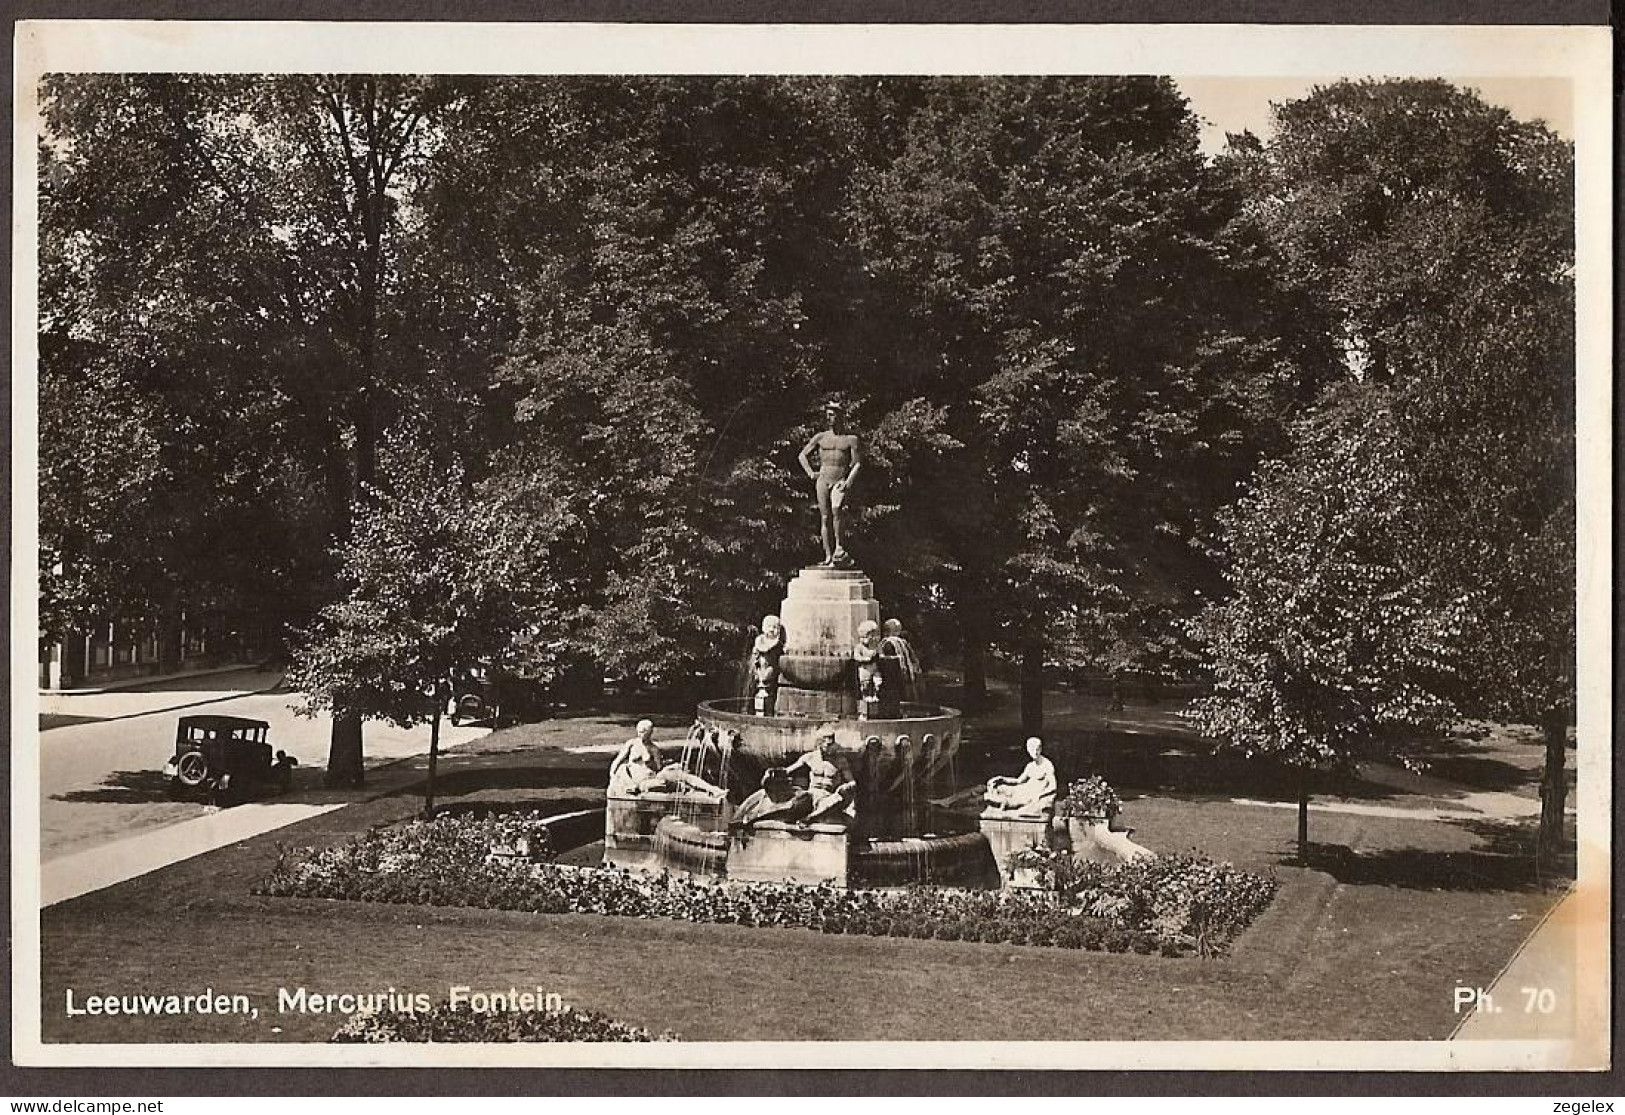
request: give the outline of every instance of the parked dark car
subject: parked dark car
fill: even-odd
[[[268,723],[259,720],[219,715],[184,716],[178,720],[174,755],[164,768],[175,794],[201,790],[217,803],[239,800],[268,785],[281,792],[291,787],[292,770],[298,761],[267,743]]]
[[[455,699],[449,715],[450,723],[454,726],[464,723],[477,724],[488,723],[495,728],[501,715],[501,706],[488,686],[460,693]]]

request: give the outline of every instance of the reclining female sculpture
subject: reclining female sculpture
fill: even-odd
[[[611,762],[608,795],[614,797],[636,796],[651,791],[690,791],[716,801],[726,799],[726,791],[685,769],[679,762],[663,762],[658,746],[652,740],[653,722],[645,719],[638,722],[635,735],[624,743]]]
[[[1048,816],[1053,810],[1058,791],[1058,783],[1053,763],[1042,754],[1042,741],[1037,737],[1030,737],[1026,743],[1029,762],[1018,777],[995,776],[988,781],[984,797],[984,817],[1016,817],[1039,818]]]

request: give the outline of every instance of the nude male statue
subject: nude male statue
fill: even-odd
[[[858,786],[845,760],[838,751],[834,731],[824,730],[817,735],[814,749],[805,753],[783,768],[786,776],[805,768],[809,777],[808,791],[812,798],[812,807],[803,822],[826,819],[843,820],[850,817]]]
[[[847,492],[861,469],[861,456],[858,438],[854,435],[835,433],[841,417],[839,407],[831,403],[824,408],[828,428],[809,439],[798,459],[808,478],[814,481],[821,521],[821,536],[825,554],[824,567],[845,567],[851,563],[843,547],[841,535],[840,508]]]

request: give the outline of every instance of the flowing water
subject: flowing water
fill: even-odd
[[[881,655],[895,658],[899,663],[901,678],[901,700],[911,703],[924,703],[927,699],[923,674],[918,658],[906,638],[900,635],[887,635],[881,641]]]

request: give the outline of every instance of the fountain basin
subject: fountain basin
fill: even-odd
[[[895,751],[900,740],[914,754],[913,767],[946,765],[960,749],[962,722],[960,711],[944,706],[907,703],[897,706],[898,716],[865,719],[842,715],[755,715],[749,700],[741,698],[700,702],[696,719],[708,729],[715,729],[722,735],[734,732],[740,741],[736,746],[735,757],[746,756],[763,767],[783,765],[814,749],[820,731],[834,730],[837,749],[852,763],[864,759],[874,739],[886,753]]]
[[[988,840],[979,832],[892,839],[860,839],[839,826],[765,822],[749,830],[709,830],[690,820],[672,816],[661,819],[654,832],[650,858],[639,867],[695,877],[734,881],[887,888],[924,885],[984,888],[998,885],[999,870]]]

